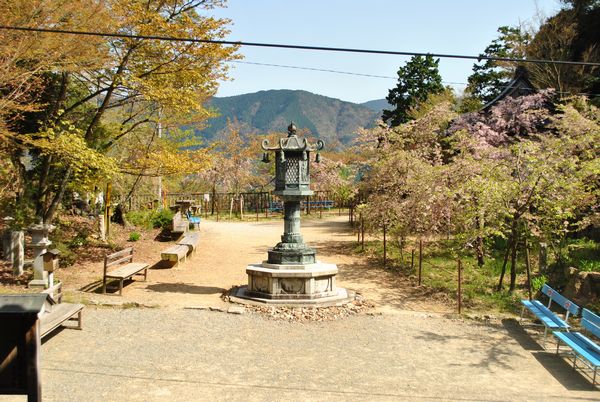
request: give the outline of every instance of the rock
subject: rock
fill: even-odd
[[[225,312],[226,310],[225,308],[221,307],[214,306],[210,306],[209,309],[210,311]]]
[[[238,314],[240,315],[245,313],[245,307],[243,306],[232,306],[226,311],[230,314]]]
[[[208,310],[211,309],[207,306],[185,306],[184,309],[201,310]]]

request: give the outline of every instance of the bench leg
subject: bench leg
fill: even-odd
[[[544,328],[544,334],[543,345],[543,349],[546,350],[546,345],[547,333],[547,329],[549,328],[545,327]]]
[[[148,268],[144,269],[144,283],[147,279],[147,269]]]
[[[106,292],[106,277],[104,277],[103,280],[102,293],[105,294]]]
[[[124,278],[121,278],[119,282],[119,294],[121,297],[122,293],[123,287]]]
[[[76,329],[81,330],[82,330],[82,311],[80,310],[77,315],[78,315],[77,320],[78,324],[76,328]]]

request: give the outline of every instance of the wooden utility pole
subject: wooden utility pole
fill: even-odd
[[[421,286],[422,278],[422,254],[423,244],[422,239],[419,239],[419,254],[418,273],[418,285]]]
[[[364,251],[364,235],[365,229],[364,224],[364,220],[361,212],[360,220],[361,230],[361,251]]]
[[[462,266],[461,261],[462,260],[458,259],[458,288],[457,295],[458,309],[458,313],[460,316],[462,309]]]
[[[105,221],[105,232],[106,238],[110,238],[110,227],[111,207],[112,185],[111,183],[107,183],[106,189],[105,202],[105,211],[104,215]]]
[[[384,264],[384,268],[386,268],[387,262],[387,237],[386,239],[387,225],[385,224],[383,224],[383,252]]]

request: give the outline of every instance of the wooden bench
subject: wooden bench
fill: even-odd
[[[131,279],[136,275],[143,275],[146,282],[147,277],[147,272],[149,265],[145,263],[133,263],[133,247],[130,247],[123,250],[106,256],[104,262],[104,268],[102,294],[106,292],[107,279],[114,279],[119,280],[119,295],[122,295],[123,285],[124,280]],[[109,272],[108,271],[108,267],[118,266],[119,267]]]
[[[60,303],[52,305],[51,310],[43,313],[40,317],[40,323],[41,337],[44,337],[60,326],[65,324],[67,322],[77,322],[76,326],[67,326],[70,328],[81,330],[82,328],[82,311],[85,305],[81,304],[63,303]]]
[[[180,240],[175,244],[179,245],[183,245],[188,247],[188,254],[191,254],[196,252],[200,239],[200,234],[198,233],[189,233],[186,235]]]
[[[45,337],[55,329],[67,322],[71,322],[76,321],[78,325],[74,326],[70,325],[69,328],[82,330],[82,312],[84,304],[62,303],[62,282],[57,283],[41,292],[49,295],[51,304],[48,310],[44,311],[40,316],[40,320],[41,338]]]
[[[166,261],[175,262],[174,266],[177,266],[181,260],[186,261],[187,255],[189,249],[187,245],[181,245],[177,244],[170,247],[161,252],[161,260]]]
[[[179,234],[184,234],[188,232],[189,228],[189,221],[182,216],[180,212],[176,212],[173,217],[172,222],[172,233]]]
[[[579,313],[580,308],[574,303],[562,296],[555,290],[546,284],[541,288],[541,292],[550,298],[547,307],[538,300],[521,300],[521,304],[523,305],[521,316],[521,320],[523,320],[523,316],[526,309],[538,318],[544,327],[544,347],[545,349],[546,338],[548,329],[559,331],[564,331],[569,329],[568,319],[571,314],[575,316]],[[564,320],[550,310],[553,301],[564,309],[566,312]]]
[[[561,341],[571,348],[571,353],[573,357],[573,368],[576,369],[577,357],[579,356],[584,364],[594,372],[592,377],[593,385],[595,384],[597,370],[600,365],[600,346],[581,332],[569,332],[553,331],[554,336],[557,338],[557,354],[559,353],[560,341]],[[581,324],[584,330],[595,337],[600,339],[600,317],[587,309],[583,309]]]

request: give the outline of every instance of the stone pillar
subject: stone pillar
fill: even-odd
[[[52,225],[43,224],[39,224],[33,225],[28,228],[32,238],[32,242],[28,245],[33,249],[34,257],[33,268],[34,266],[34,279],[28,283],[28,287],[38,287],[47,288],[48,284],[48,280],[47,273],[44,269],[43,256],[46,253],[48,246],[53,243],[48,239],[49,232],[56,228]]]
[[[12,256],[13,272],[15,276],[19,276],[23,273],[24,261],[24,231],[11,231],[11,244]]]
[[[300,229],[301,215],[301,207],[299,201],[284,201],[284,233],[281,238],[282,242],[287,243],[295,243],[299,244],[303,243],[303,239],[301,235]]]

